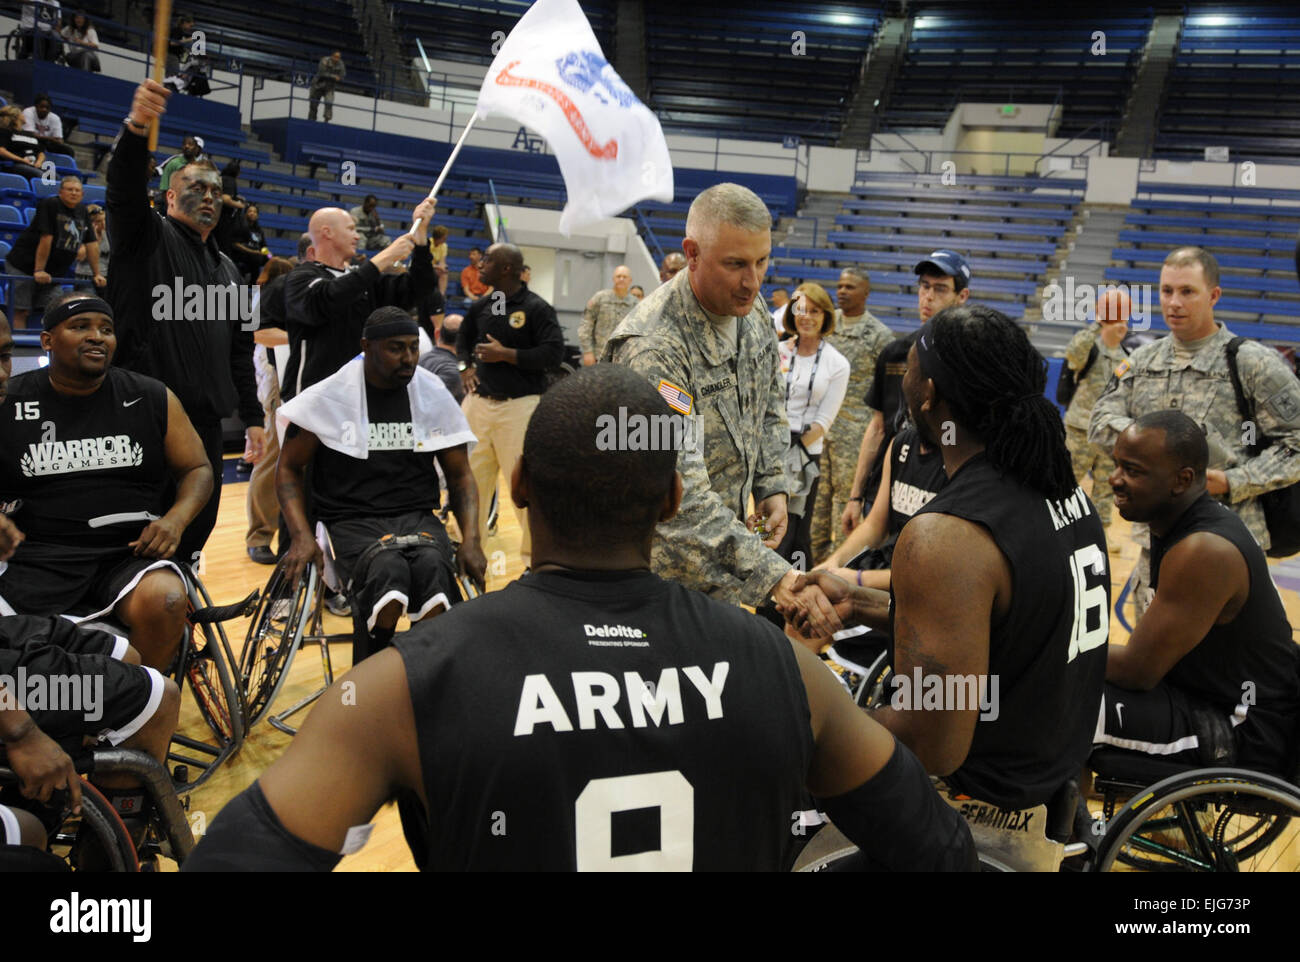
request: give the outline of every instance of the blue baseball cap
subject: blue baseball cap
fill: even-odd
[[[938,273],[960,279],[962,283],[958,289],[969,285],[972,274],[970,267],[964,256],[957,252],[950,250],[940,249],[932,252],[925,258],[918,262],[914,269],[914,274],[929,273]]]

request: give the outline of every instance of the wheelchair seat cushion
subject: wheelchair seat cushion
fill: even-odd
[[[1130,783],[1144,787],[1174,775],[1191,771],[1201,766],[1197,762],[1182,761],[1113,747],[1099,747],[1090,755],[1089,766],[1099,778]]]

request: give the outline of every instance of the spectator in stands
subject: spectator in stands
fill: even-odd
[[[309,119],[313,121],[317,119],[318,104],[323,99],[325,103],[324,118],[326,123],[331,122],[335,90],[338,84],[345,79],[346,69],[342,59],[340,50],[336,50],[331,54],[321,58],[316,74],[311,83],[309,94]]]
[[[531,282],[531,268],[529,264],[524,264],[520,274],[520,281],[526,284]]]
[[[184,165],[171,176],[165,217],[149,209],[147,189],[148,126],[164,113],[168,89],[151,80],[138,85],[107,171],[107,205],[115,261],[107,296],[119,320],[120,365],[156,378],[168,386],[180,399],[202,442],[214,475],[213,496],[187,529],[177,556],[186,563],[196,563],[218,516],[223,466],[221,420],[237,409],[245,430],[244,460],[255,465],[262,455],[264,440],[262,407],[258,400],[252,359],[253,329],[227,297],[195,317],[172,296],[158,298],[154,290],[178,291],[192,284],[209,293],[206,305],[214,305],[216,290],[240,284],[238,269],[218,248],[213,232],[220,214],[221,178],[209,160]]]
[[[431,255],[440,294],[445,298],[448,280],[448,268],[447,264],[448,250],[447,238],[449,229],[442,225],[434,226],[431,232]]]
[[[14,104],[0,108],[0,157],[4,171],[26,177],[41,177],[44,172],[42,167],[46,157],[38,139],[33,135],[23,130],[22,110]]]
[[[850,375],[850,363],[826,338],[835,328],[836,312],[828,294],[816,283],[804,283],[798,287],[783,320],[787,332],[794,336],[779,345],[791,444],[786,458],[786,473],[789,480],[788,523],[786,534],[776,551],[802,571],[813,565],[811,529],[817,490],[823,480],[806,466],[821,463],[824,441],[831,431],[843,402]]]
[[[352,208],[349,212],[361,237],[361,247],[365,250],[381,250],[389,244],[389,239],[385,234],[381,218],[377,212],[377,197],[372,194],[365,197],[362,204]]]
[[[65,42],[65,58],[69,66],[79,69],[99,73],[101,68],[98,56],[95,52],[98,47],[98,39],[96,30],[83,11],[77,11],[73,16],[72,22],[61,31]]]
[[[684,256],[681,252],[674,251],[665,256],[661,265],[659,276],[661,283],[665,283],[672,279],[672,278],[687,265]]]
[[[877,455],[887,449],[888,441],[896,434],[908,413],[902,397],[902,379],[907,370],[908,353],[920,332],[920,328],[883,347],[879,354],[866,403],[874,412],[861,441],[850,499],[841,518],[846,530],[857,525],[876,495],[884,459]],[[914,271],[918,278],[918,313],[922,325],[943,308],[966,303],[970,294],[971,270],[964,256],[952,250],[937,250],[916,264]]]
[[[644,288],[639,285],[633,285],[629,290],[632,295],[639,301],[643,300],[645,296]]]
[[[41,199],[30,223],[18,238],[5,260],[5,273],[23,276],[11,283],[11,303],[15,329],[25,328],[28,315],[33,308],[42,308],[61,292],[56,279],[68,272],[75,264],[79,247],[84,244],[94,286],[103,287],[107,282],[99,270],[98,242],[90,226],[86,208],[82,202],[83,188],[79,178],[69,176],[62,179],[58,196]]]
[[[480,281],[479,266],[483,253],[482,249],[476,246],[471,249],[469,253],[470,263],[460,272],[460,282],[465,301],[469,304],[491,292],[492,288]]]
[[[183,13],[178,18],[169,38],[165,84],[175,91],[200,96],[206,94],[209,89],[204,75],[203,60],[195,52],[196,33],[192,16]]]
[[[106,229],[106,216],[102,207],[93,204],[87,206],[87,216],[98,245],[100,275],[106,278],[109,270],[110,244]],[[94,270],[90,263],[85,243],[79,245],[76,268],[76,289],[93,291],[95,287],[94,280]]]
[[[1228,346],[1235,335],[1214,318],[1214,306],[1220,298],[1219,267],[1214,256],[1200,247],[1182,247],[1169,253],[1160,271],[1160,305],[1172,336],[1140,347],[1115,369],[1114,376],[1092,410],[1088,439],[1101,446],[1112,449],[1120,433],[1142,414],[1173,407],[1191,413],[1207,434],[1210,452],[1205,489],[1235,511],[1264,550],[1271,544],[1259,495],[1300,482],[1300,382],[1274,349],[1250,340],[1240,342],[1236,363],[1244,395],[1255,416],[1254,423],[1244,426],[1229,371]],[[1154,585],[1151,578],[1149,536],[1145,525],[1134,526],[1133,537],[1142,545],[1134,596],[1139,612],[1145,611]],[[1267,437],[1273,441],[1253,457],[1250,448]]]
[[[1077,387],[1065,414],[1066,440],[1076,480],[1082,483],[1086,476],[1092,476],[1091,499],[1103,525],[1109,527],[1115,500],[1108,480],[1115,469],[1109,450],[1092,444],[1088,439],[1088,427],[1093,407],[1115,371],[1129,355],[1123,344],[1131,308],[1129,297],[1123,291],[1111,288],[1100,292],[1096,306],[1096,323],[1085,326],[1074,335],[1066,348],[1065,363],[1074,374]],[[1118,552],[1119,540],[1112,538],[1107,541],[1111,552]]]
[[[465,390],[461,375],[462,362],[458,358],[456,352],[456,343],[463,317],[457,313],[446,317],[438,329],[433,350],[425,354],[419,361],[420,366],[437,375],[444,383],[458,403],[464,402]]]
[[[578,338],[584,366],[594,365],[602,354],[607,340],[619,323],[639,302],[630,294],[631,272],[627,265],[619,265],[613,272],[612,287],[598,291],[587,303],[578,332]]]
[[[204,143],[202,139],[193,135],[187,135],[183,138],[181,152],[170,157],[165,161],[160,171],[160,191],[164,193],[169,189],[171,176],[176,171],[185,166],[200,160],[208,159],[204,151]]]
[[[223,211],[230,210],[234,211],[243,210],[246,205],[239,195],[238,186],[238,179],[241,173],[241,161],[237,158],[233,158],[221,169],[222,197]]]
[[[270,257],[264,233],[259,223],[259,210],[256,204],[248,204],[243,211],[243,217],[238,220],[232,232],[231,238],[233,251],[232,258],[241,270],[247,280],[254,281]]]
[[[45,94],[38,94],[32,106],[27,107],[22,113],[23,121],[23,129],[35,135],[46,150],[64,153],[71,151],[64,140],[64,126],[59,115],[53,112],[51,99]]]
[[[274,347],[288,343],[283,316],[283,280],[293,268],[286,258],[272,257],[262,268],[256,281],[259,287],[258,326],[255,335],[254,363],[257,375],[258,395],[265,414],[264,426],[266,442],[263,455],[250,474],[246,500],[247,529],[246,550],[251,560],[261,564],[274,564],[277,559],[270,545],[276,532],[279,507],[275,489],[276,462],[279,454],[278,434],[275,424],[275,413],[280,404],[278,376],[274,356]]]
[[[19,26],[21,37],[18,53],[20,60],[32,56],[31,43],[35,39],[35,55],[37,59],[54,61],[60,55],[62,46],[59,35],[59,27],[61,19],[61,9],[59,0],[43,0],[37,3],[24,3],[21,8]]]

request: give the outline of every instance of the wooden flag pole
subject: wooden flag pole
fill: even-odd
[[[155,0],[154,19],[152,79],[160,85],[164,80],[170,27],[171,0]],[[160,118],[155,118],[150,126],[148,138],[148,147],[151,154],[157,149],[160,125]]]
[[[450,168],[463,146],[469,132],[478,118],[476,110],[469,119],[434,185],[429,194],[427,199],[435,198],[449,172]],[[416,217],[410,232],[413,236],[419,227],[422,219]]]

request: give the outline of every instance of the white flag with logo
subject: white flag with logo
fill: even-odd
[[[639,200],[650,198],[671,203],[674,195],[672,164],[659,120],[637,98],[608,63],[577,0],[539,0],[528,9],[502,45],[485,78],[477,103],[478,116],[504,115],[540,133],[557,156],[569,196],[559,226],[564,235],[603,218],[618,215]]]

